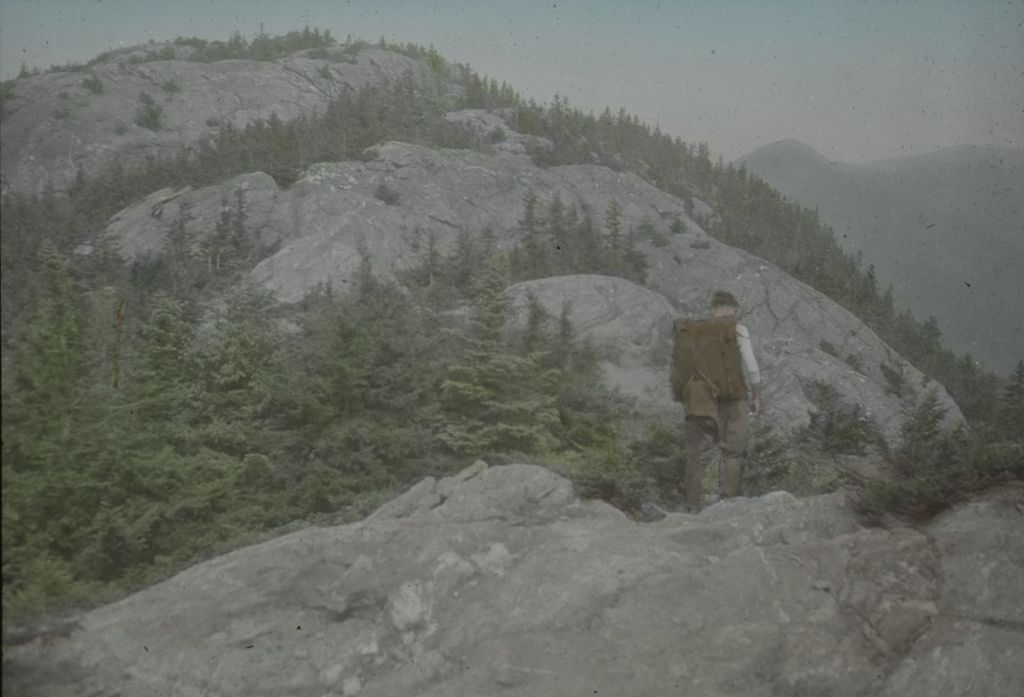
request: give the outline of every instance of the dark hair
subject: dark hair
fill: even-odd
[[[721,306],[729,306],[734,308],[738,308],[738,303],[734,295],[728,292],[719,290],[714,293],[711,303],[712,307]]]

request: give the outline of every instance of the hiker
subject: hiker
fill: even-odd
[[[687,504],[691,513],[700,512],[703,502],[702,480],[705,467],[716,444],[720,447],[722,455],[719,481],[720,497],[740,496],[747,439],[747,397],[751,399],[753,415],[758,416],[762,411],[760,373],[753,351],[749,331],[736,320],[738,304],[732,293],[717,290],[712,297],[710,319],[702,321],[677,320],[675,324],[675,342],[672,359],[672,389],[675,400],[683,403],[686,413],[683,441],[683,479]]]

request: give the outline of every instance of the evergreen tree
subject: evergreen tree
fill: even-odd
[[[273,404],[273,382],[281,372],[280,355],[276,332],[262,309],[272,302],[264,294],[250,290],[241,290],[230,299],[225,315],[217,324],[213,334],[202,347],[197,356],[201,390],[197,417],[203,425],[202,439],[212,449],[240,457],[248,453],[265,453],[271,446],[273,435],[269,428]]]
[[[507,259],[502,254],[493,254],[481,270],[474,283],[475,329],[463,362],[452,366],[441,388],[447,422],[439,437],[455,454],[466,455],[509,452],[542,454],[552,452],[558,444],[554,433],[558,424],[553,395],[553,374],[538,364],[538,360],[520,356],[505,350],[502,344],[506,310],[504,291],[508,281]]]
[[[195,370],[189,351],[191,344],[191,330],[185,320],[182,305],[165,294],[159,292],[152,302],[149,319],[142,330],[137,355],[137,365],[129,391],[138,425],[135,437],[151,447],[166,445],[184,446],[189,439],[188,429],[194,417],[194,404],[197,397],[193,378]]]
[[[68,592],[73,573],[68,559],[80,537],[84,512],[77,502],[89,498],[88,481],[78,435],[87,409],[96,406],[85,402],[82,387],[88,371],[84,360],[80,311],[76,304],[70,271],[53,244],[45,241],[39,249],[34,301],[28,317],[17,337],[14,360],[14,377],[3,399],[3,576],[5,609],[12,600],[19,607],[42,611],[53,609],[52,599]]]
[[[926,392],[909,410],[903,421],[901,444],[897,456],[897,461],[906,475],[926,474],[936,460],[935,455],[940,450],[941,432],[941,425],[946,410],[940,405],[936,389],[931,389]]]
[[[179,216],[167,236],[166,255],[170,278],[170,294],[175,297],[181,297],[186,298],[192,295],[193,288],[198,286],[201,275],[198,258],[194,248],[192,236],[187,229],[192,217],[189,207],[183,204],[179,210]]]
[[[609,205],[605,215],[605,226],[608,232],[607,244],[609,252],[609,261],[607,265],[607,274],[621,276],[625,268],[623,244],[621,225],[621,210],[617,202],[613,200]]]
[[[998,406],[997,421],[1000,432],[998,438],[1024,443],[1024,360],[1018,362],[1016,369],[1003,389],[1002,398]]]
[[[524,210],[523,216],[519,221],[519,228],[523,236],[522,251],[522,256],[515,256],[516,263],[511,265],[510,271],[513,279],[522,280],[544,277],[547,260],[542,231],[542,223],[537,214],[538,198],[534,191],[529,191],[523,196]]]
[[[531,294],[528,299],[527,320],[525,330],[522,335],[520,354],[528,356],[534,355],[547,350],[549,342],[545,328],[547,317],[542,307],[535,297]]]
[[[38,253],[39,270],[36,283],[35,302],[28,319],[17,337],[13,387],[4,410],[5,446],[21,467],[33,469],[67,465],[76,419],[84,406],[81,402],[79,388],[86,371],[83,359],[82,328],[80,324],[80,310],[76,305],[72,279],[67,265],[52,243],[44,242]]]

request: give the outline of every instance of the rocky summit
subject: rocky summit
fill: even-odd
[[[313,164],[293,186],[282,190],[269,175],[255,171],[203,189],[160,190],[114,216],[103,235],[129,264],[161,255],[178,228],[197,244],[212,235],[224,211],[244,210],[246,232],[254,245],[270,250],[252,269],[250,279],[283,303],[294,303],[319,286],[346,293],[365,259],[376,276],[398,282],[402,272],[422,263],[433,243],[440,252],[452,251],[461,233],[478,237],[488,230],[508,249],[523,239],[524,199],[532,195],[545,210],[558,197],[567,208],[590,214],[598,226],[612,205],[617,207],[622,230],[634,230],[648,267],[646,287],[618,278],[574,275],[530,281],[508,289],[513,310],[521,322],[530,296],[554,319],[568,300],[575,327],[601,351],[605,384],[634,400],[643,418],[678,419],[679,410],[672,402],[667,380],[673,318],[705,316],[712,289],[730,287],[740,301],[766,381],[766,419],[784,432],[805,424],[815,407],[816,384],[830,385],[848,404],[858,404],[892,444],[898,439],[904,403],[891,388],[886,374],[900,373],[909,386],[936,390],[950,426],[963,420],[959,409],[943,388],[907,363],[851,312],[762,259],[711,238],[695,219],[714,212],[698,200],[691,211],[681,199],[662,192],[636,175],[596,165],[572,165],[540,168],[514,148],[488,152],[433,148],[392,141],[368,150],[366,160]],[[486,131],[500,117],[477,110],[450,113],[448,117]],[[505,147],[520,144],[522,138],[506,123]]]
[[[1024,521],[1024,494],[1014,489],[948,511],[924,528],[864,529],[842,493],[800,499],[783,492],[717,503],[698,515],[671,513],[655,524],[640,524],[603,502],[579,500],[568,481],[536,465],[489,466],[479,461],[456,476],[425,479],[357,524],[306,529],[196,565],[171,579],[47,632],[23,637],[4,651],[4,693],[27,695],[212,695],[266,696],[616,695],[1012,695],[1024,684],[1024,614],[1018,595],[1024,581],[1024,554],[1018,542]]]
[[[197,148],[200,142],[227,124],[238,128],[274,117],[286,121],[325,110],[331,99],[356,91],[365,86],[411,79],[423,85],[432,75],[427,65],[393,52],[369,47],[351,51],[340,47],[323,50],[317,59],[307,50],[276,61],[234,60],[192,62],[189,47],[163,44],[118,51],[91,65],[87,71],[49,73],[23,79],[4,101],[2,182],[4,191],[31,193],[66,190],[80,173],[92,175],[113,161],[127,167]],[[145,53],[169,48],[173,59],[139,62]],[[156,132],[138,115],[148,107],[162,124]]]

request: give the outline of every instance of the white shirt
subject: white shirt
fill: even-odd
[[[738,345],[742,360],[742,364],[746,374],[748,384],[755,387],[760,385],[761,379],[758,365],[754,355],[749,330],[744,326],[737,323],[736,327],[738,340]]]

